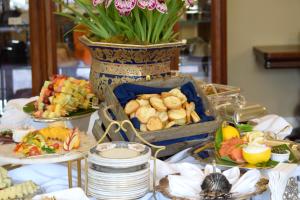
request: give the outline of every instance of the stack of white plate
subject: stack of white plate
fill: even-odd
[[[150,175],[149,162],[151,155],[151,149],[144,145],[136,143],[124,142],[113,142],[109,143],[102,143],[90,150],[88,159],[89,163],[88,176],[88,194],[98,199],[108,200],[115,199],[113,200],[122,199],[122,200],[137,199],[142,197],[149,191],[150,185]]]

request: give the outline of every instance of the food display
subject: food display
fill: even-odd
[[[236,127],[223,123],[222,127],[219,128],[216,134],[215,143],[215,151],[217,157],[221,162],[223,161],[242,165],[249,164],[253,166],[260,167],[273,167],[280,162],[288,161],[291,153],[291,157],[290,161],[297,162],[297,160],[287,145],[274,146],[270,146],[268,143],[264,133],[259,131],[253,131],[240,133],[240,131]]]
[[[4,189],[11,186],[12,182],[10,178],[9,179],[7,170],[2,167],[0,167],[0,190]]]
[[[50,81],[46,81],[43,86],[41,90],[40,95],[38,99],[35,103],[35,110],[33,114],[35,118],[55,118],[68,116],[70,113],[75,112],[81,109],[87,109],[91,108],[92,100],[94,96],[91,89],[91,86],[88,81],[75,79],[76,78],[59,75],[54,75]]]
[[[216,152],[220,159],[221,159],[235,163],[241,164],[242,163],[248,163],[254,165],[261,163],[264,163],[269,161],[271,157],[271,148],[264,144],[264,134],[260,132],[250,132],[246,133],[242,138],[238,130],[238,129],[225,123],[221,128],[217,131],[215,144]]]
[[[168,128],[172,127],[176,125],[182,126],[187,124],[200,122],[201,120],[195,109],[195,102],[187,102],[187,97],[182,93],[180,89],[176,88],[167,92],[163,92],[160,94],[144,94],[138,95],[137,99],[129,101],[126,105],[124,109],[129,118],[137,118],[140,123],[140,130],[144,132],[147,131],[154,131]]]
[[[46,128],[41,129],[30,132],[23,137],[20,143],[17,144],[15,148],[15,152],[23,154],[25,156],[35,156],[45,154],[53,154],[62,149],[65,151],[69,151],[78,148],[80,145],[80,133],[78,129],[70,129],[65,127],[59,126],[51,126]]]
[[[14,185],[14,186],[6,188],[7,189],[0,190],[0,200],[17,199],[23,199],[31,197],[36,194],[39,189],[37,185],[31,181],[28,181],[23,183]]]

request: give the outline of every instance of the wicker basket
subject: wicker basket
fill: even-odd
[[[159,154],[159,157],[162,157],[172,155],[184,149],[197,144],[203,140],[196,137],[202,134],[214,133],[220,124],[220,119],[217,115],[214,109],[200,88],[196,84],[191,76],[179,76],[181,77],[176,77],[157,79],[149,81],[145,81],[135,82],[134,84],[160,88],[174,88],[179,87],[189,82],[192,82],[198,94],[202,99],[205,111],[216,118],[212,121],[192,124],[155,131],[141,132],[137,130],[141,135],[145,139],[149,142],[158,145],[167,146],[167,149]],[[106,105],[102,104],[99,110],[100,117],[104,126],[100,126],[99,121],[95,125],[93,133],[99,139],[103,133],[105,128],[111,123],[112,119],[119,121],[129,120],[113,91],[116,86],[110,86],[106,89],[105,94]],[[114,128],[110,133],[110,140],[117,141],[127,140],[137,142],[139,142],[130,126],[125,134],[123,131],[119,134],[114,133]]]

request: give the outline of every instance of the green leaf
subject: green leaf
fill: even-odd
[[[136,7],[133,11],[133,15],[134,14],[137,26],[137,27],[136,31],[139,31],[141,36],[141,40],[143,43],[146,39],[145,33],[143,27],[143,26],[140,19],[139,9],[137,8]]]
[[[134,31],[133,33],[133,30],[128,26],[124,23],[120,21],[116,21],[115,23],[119,26],[125,29],[125,31],[124,31],[126,35],[131,36],[129,38],[131,39],[132,36],[133,38],[136,37],[138,37]]]
[[[239,130],[241,132],[249,132],[253,131],[253,126],[249,124],[237,124],[235,125]]]
[[[155,25],[151,38],[151,43],[155,43],[156,35],[160,34],[158,32],[160,31],[158,31],[160,26],[161,26],[163,16],[164,15],[160,13],[157,11],[153,11],[156,13],[156,17],[155,18],[157,19],[153,20],[156,22]]]
[[[51,148],[46,146],[42,146],[42,148],[41,149],[45,152],[51,154],[55,153],[55,150]]]
[[[147,15],[148,25],[147,42],[150,42],[151,34],[152,34],[153,22],[153,12],[152,12],[148,10],[145,12],[147,12],[146,15]]]
[[[78,109],[77,111],[71,112],[65,117],[73,117],[83,115],[94,112],[97,110],[93,108],[88,108],[90,109]],[[35,111],[34,101],[35,102],[34,100],[33,102],[31,102],[27,104],[23,107],[23,110],[26,114],[33,115],[33,114]]]
[[[107,16],[105,11],[107,10],[102,6],[100,7],[101,6],[97,6],[97,8],[100,18],[102,18],[102,20],[101,20],[103,24],[105,24],[108,28],[109,26],[109,28],[114,35],[118,34],[117,29],[114,23],[108,15]]]
[[[222,156],[224,157],[220,157],[220,159],[231,163],[234,164],[238,164],[236,162],[229,157],[227,156]]]
[[[220,157],[220,156],[217,152],[216,154],[216,158],[217,164],[219,164],[229,166],[235,166],[239,165],[237,163],[227,156]]]
[[[266,168],[270,168],[275,167],[278,163],[278,162],[271,160],[269,160],[269,161],[256,164],[255,166],[257,167]]]
[[[76,2],[81,8],[85,10],[88,15],[89,15],[91,19],[90,22],[97,26],[92,27],[95,29],[95,28],[101,30],[101,31],[105,36],[106,39],[111,37],[112,36],[107,29],[107,28],[100,23],[100,20],[98,20],[98,16],[94,14],[94,8],[91,4],[87,4],[81,0],[75,0],[75,4]]]
[[[215,138],[215,148],[217,152],[220,150],[222,141],[223,141],[222,128],[223,127],[219,127],[216,133]]]

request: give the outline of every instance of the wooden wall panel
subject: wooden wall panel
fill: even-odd
[[[38,95],[43,84],[45,80],[48,80],[51,75],[57,73],[56,50],[56,40],[55,21],[53,13],[55,9],[55,4],[50,0],[29,0],[30,27],[31,56],[32,74],[32,91],[33,95]]]
[[[223,84],[227,84],[227,12],[226,14],[227,8],[227,0],[212,0],[211,17],[212,22],[211,27],[211,33],[212,41],[211,39],[212,57],[212,82],[217,83]]]

